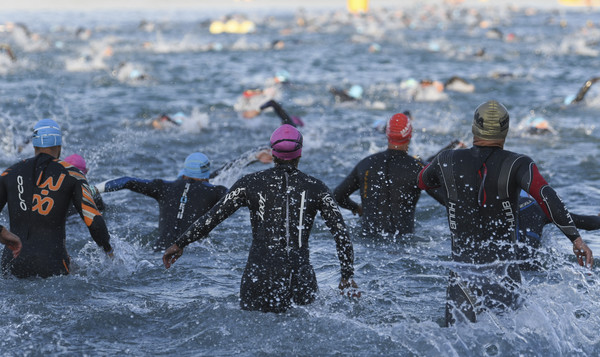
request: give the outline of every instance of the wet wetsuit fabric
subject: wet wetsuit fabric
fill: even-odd
[[[541,248],[541,239],[544,226],[552,222],[544,213],[542,209],[532,197],[521,196],[519,199],[519,231],[518,240],[519,244],[516,251],[517,258],[520,262],[520,268],[523,270],[538,270],[542,265],[537,256],[537,250]],[[575,225],[578,229],[591,230],[596,230],[600,229],[600,216],[582,215],[571,213],[571,216]]]
[[[12,259],[12,253],[8,248],[4,249],[2,260],[3,271],[11,273],[20,278],[33,276],[48,277],[54,275],[69,274],[70,259],[65,246],[65,223],[68,210],[73,205],[84,220],[94,241],[107,252],[112,249],[109,242],[110,238],[105,222],[95,205],[89,186],[85,177],[78,169],[66,162],[55,159],[49,155],[42,153],[33,158],[22,161],[8,168],[0,177],[0,210],[8,203],[11,232],[17,235],[22,241],[22,251],[16,259]]]
[[[147,180],[129,177],[122,177],[104,183],[103,192],[109,192],[127,189],[153,198],[159,203],[159,237],[154,244],[154,250],[162,250],[172,245],[175,241],[191,224],[205,213],[226,194],[227,188],[223,186],[216,186],[204,181],[180,178],[174,181],[167,181],[159,179]]]
[[[552,220],[571,241],[575,240],[579,235],[568,211],[556,193],[540,174],[535,164],[529,157],[494,147],[483,147],[475,146],[470,149],[449,150],[441,153],[419,174],[419,188],[424,189],[443,187],[446,193],[446,206],[452,238],[452,257],[459,267],[468,266],[462,271],[467,272],[486,265],[504,271],[502,280],[497,282],[495,290],[502,293],[494,293],[499,300],[494,303],[490,301],[489,285],[484,291],[486,299],[477,299],[476,312],[481,311],[485,307],[492,308],[499,305],[512,306],[517,299],[515,285],[520,282],[520,272],[515,261],[515,244],[517,240],[518,214],[518,200],[521,189],[527,192],[537,201],[547,217]],[[459,295],[465,295],[465,285],[473,292],[472,284],[454,284],[451,278],[447,296],[447,317],[449,309],[462,307],[456,302],[462,299]],[[453,319],[449,318],[446,323],[453,323]],[[463,276],[462,280],[470,280],[469,277]]]
[[[195,222],[176,243],[181,249],[196,240],[205,236],[222,221],[244,206],[249,208],[253,239],[240,287],[241,308],[247,310],[258,310],[268,312],[282,312],[289,308],[293,300],[297,304],[307,304],[314,301],[318,288],[315,273],[309,259],[309,236],[318,210],[335,239],[337,252],[341,265],[342,278],[349,279],[353,276],[353,248],[344,221],[336,203],[326,185],[320,181],[303,173],[291,165],[281,164],[273,168],[244,176],[231,187],[228,194],[205,215]]]
[[[369,156],[359,162],[345,179],[337,187],[334,191],[334,196],[340,207],[356,212],[360,204],[351,200],[350,195],[359,189],[362,205],[362,213],[361,221],[363,234],[374,234],[393,235],[410,233],[414,232],[415,208],[421,192],[415,179],[420,171],[425,166],[423,162],[409,155],[403,150],[388,150]],[[427,192],[432,194],[433,190]]]

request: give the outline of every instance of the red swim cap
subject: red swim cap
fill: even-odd
[[[401,145],[405,144],[410,141],[412,134],[412,126],[409,118],[405,115],[401,113],[397,113],[390,118],[387,124],[386,131],[387,138],[389,143],[393,145]]]

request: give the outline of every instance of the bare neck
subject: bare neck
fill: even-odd
[[[34,152],[36,157],[39,153],[44,153],[49,155],[57,159],[60,157],[61,151],[61,146],[55,146],[51,147],[34,147]]]
[[[407,152],[410,143],[408,142],[406,143],[401,145],[397,145],[389,143],[388,144],[388,149],[393,150],[397,150]]]

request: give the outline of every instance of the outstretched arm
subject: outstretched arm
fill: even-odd
[[[224,220],[231,215],[241,207],[247,205],[246,194],[246,189],[239,181],[233,185],[230,191],[205,214],[197,220],[179,237],[173,245],[166,250],[163,256],[163,262],[167,270],[183,253],[183,249],[191,243],[203,238],[219,224]]]
[[[148,180],[125,176],[115,179],[102,182],[95,186],[99,193],[110,192],[126,189],[152,197],[157,198],[162,192],[161,188],[162,180]]]
[[[451,142],[447,145],[443,147],[434,154],[428,158],[427,158],[426,162],[430,162],[438,155],[442,152],[446,150],[454,149],[459,148],[465,148],[466,146],[463,142],[457,139]]]
[[[590,89],[592,85],[598,81],[600,81],[600,77],[596,77],[590,79],[586,81],[579,91],[572,103],[576,103],[582,101],[587,93]]]
[[[291,125],[295,127],[296,127],[296,125],[289,115],[285,111],[280,104],[273,100],[270,100],[260,106],[260,109],[263,110],[269,107],[272,107],[278,116],[280,117],[282,125],[287,124]]]
[[[582,229],[590,231],[591,230],[596,230],[600,229],[600,215],[582,215],[571,213],[571,216],[575,224],[578,229]]]
[[[240,169],[247,166],[260,161],[262,163],[271,163],[273,159],[271,153],[271,149],[266,146],[260,146],[262,147],[255,148],[244,153],[237,158],[227,163],[220,168],[210,173],[210,178],[212,179],[216,177],[223,172],[227,171],[231,169],[236,168]]]

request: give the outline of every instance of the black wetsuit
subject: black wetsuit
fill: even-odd
[[[282,164],[273,168],[244,176],[233,185],[228,194],[205,215],[193,224],[187,232],[177,240],[176,244],[182,248],[192,242],[205,236],[221,222],[241,207],[249,207],[253,239],[244,273],[241,281],[240,294],[242,309],[270,312],[282,312],[289,308],[292,300],[297,304],[308,304],[314,301],[318,288],[315,273],[309,259],[309,236],[316,214],[320,212],[335,239],[338,255],[341,265],[342,278],[349,279],[353,276],[353,248],[341,214],[328,188],[320,181],[303,173],[291,165]]]
[[[408,155],[404,150],[388,150],[369,156],[359,162],[352,171],[337,187],[334,191],[334,196],[340,207],[348,209],[354,212],[358,210],[359,204],[350,199],[350,195],[359,189],[362,205],[362,228],[363,234],[378,234],[394,236],[414,232],[415,208],[421,192],[415,179],[425,164],[420,160]]]
[[[469,320],[475,321],[477,314],[485,308],[514,306],[518,297],[516,288],[520,282],[520,271],[515,259],[515,243],[517,239],[518,215],[518,200],[521,189],[525,190],[540,204],[546,216],[550,218],[571,241],[575,240],[579,235],[568,211],[556,193],[541,176],[535,164],[529,157],[503,150],[497,147],[474,147],[470,149],[450,150],[440,153],[419,175],[419,188],[426,189],[442,186],[446,192],[446,206],[452,238],[452,258],[457,263],[451,275],[447,296],[447,324],[453,323],[455,317],[453,307],[461,310]]]
[[[95,205],[86,178],[77,168],[66,162],[55,159],[49,155],[42,153],[33,158],[22,161],[7,169],[0,177],[0,210],[8,202],[10,225],[10,231],[19,236],[22,241],[22,251],[16,259],[12,259],[12,253],[8,248],[4,249],[2,260],[3,271],[11,273],[20,278],[32,276],[48,277],[54,275],[69,274],[70,259],[65,246],[65,222],[69,208],[73,203],[88,227],[93,240],[106,251],[111,251],[110,238],[105,222]]]
[[[537,270],[543,266],[538,257],[538,251],[541,247],[541,240],[543,227],[552,222],[546,215],[538,203],[532,197],[522,196],[519,199],[519,231],[518,242],[520,243],[517,247],[516,253],[517,259],[520,263],[519,265],[521,270]],[[600,229],[600,216],[594,215],[581,215],[570,213],[575,225],[578,229],[591,230],[596,230]]]
[[[154,198],[159,203],[159,222],[158,226],[159,236],[153,246],[154,250],[162,250],[172,245],[179,236],[196,220],[206,212],[226,194],[227,188],[223,186],[215,186],[207,182],[180,178],[174,181],[167,181],[159,179],[147,180],[129,177],[122,177],[103,183],[103,191],[109,192],[126,189]]]

